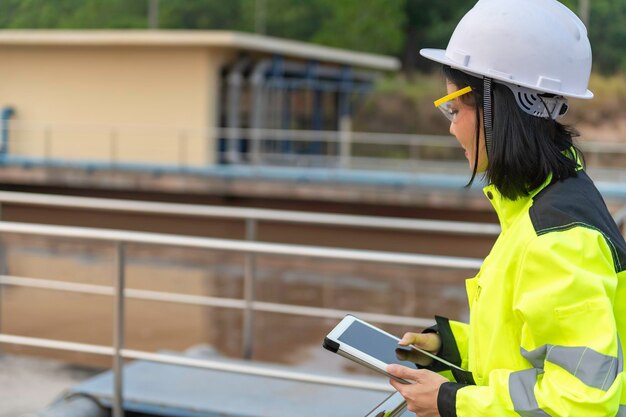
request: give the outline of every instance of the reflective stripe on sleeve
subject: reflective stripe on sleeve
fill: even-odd
[[[621,352],[621,346],[618,339],[618,357],[615,357],[602,354],[588,347],[571,347],[548,345],[544,345],[532,351],[527,351],[521,347],[521,354],[536,368],[542,370],[544,367],[544,361],[546,360],[561,367],[576,377],[588,386],[607,391],[623,368],[623,362]]]
[[[537,381],[537,377],[544,371],[533,368],[525,370],[511,373],[509,377],[509,392],[514,406],[514,410],[523,417],[551,417],[539,407],[534,392],[534,387]]]
[[[537,382],[538,376],[544,372],[539,369],[532,368],[525,370],[511,373],[509,377],[509,392],[514,406],[514,410],[522,417],[551,417],[539,407],[534,392],[534,388]],[[626,405],[620,405],[616,417],[626,417]]]
[[[624,369],[623,356],[621,341],[618,336],[618,339],[618,375],[622,373]],[[626,405],[620,405],[619,408],[618,412],[615,417],[626,417]]]
[[[511,373],[509,379],[509,392],[515,411],[523,417],[545,417],[549,415],[539,407],[534,392],[534,388],[540,375],[544,373],[544,364],[546,360],[563,368],[588,386],[607,391],[624,368],[621,342],[618,336],[618,356],[616,357],[602,354],[588,347],[572,347],[545,345],[531,351],[521,348],[521,354],[532,364],[534,368]],[[621,405],[616,417],[626,417],[626,406]]]
[[[556,346],[548,350],[546,360],[557,365],[566,370],[587,385],[605,391],[611,386],[617,376],[618,358],[609,356],[597,352],[592,349],[579,347],[577,348]]]
[[[617,373],[620,374],[623,372],[624,368],[624,364],[622,347],[620,339],[618,335],[618,368]]]

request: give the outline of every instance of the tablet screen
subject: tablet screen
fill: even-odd
[[[355,320],[338,338],[338,340],[351,346],[387,364],[395,363],[410,367],[416,367],[412,362],[399,360],[396,355],[395,351],[399,346],[397,340],[366,325]]]

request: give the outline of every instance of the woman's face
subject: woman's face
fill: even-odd
[[[474,170],[476,139],[476,120],[475,107],[464,103],[462,96],[455,99],[451,106],[452,110],[457,112],[454,121],[450,126],[450,133],[455,136],[458,141],[465,151],[465,155],[469,163],[470,169]],[[480,120],[481,126],[479,143],[477,172],[484,172],[487,167],[487,154],[485,148],[482,110]],[[450,94],[460,89],[454,83],[447,82],[447,93]]]

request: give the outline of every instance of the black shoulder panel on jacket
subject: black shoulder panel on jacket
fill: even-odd
[[[584,171],[579,171],[577,176],[550,184],[534,197],[534,201],[529,214],[537,235],[548,233],[552,231],[561,231],[576,227],[587,227],[598,231],[602,233],[612,251],[617,273],[626,270],[626,244],[623,237],[610,214],[603,199],[591,180]]]

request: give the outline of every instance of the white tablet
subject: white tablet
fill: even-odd
[[[397,349],[406,350],[414,349],[425,355],[456,368],[456,366],[428,352],[413,346],[407,347],[398,345],[400,339],[374,326],[351,315],[347,315],[324,339],[323,347],[329,350],[381,373],[400,382],[407,384],[411,382],[392,376],[385,371],[387,364],[398,364],[415,369],[415,363],[399,359],[396,353]]]

